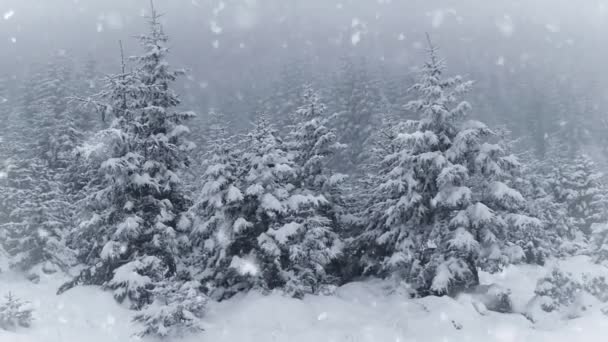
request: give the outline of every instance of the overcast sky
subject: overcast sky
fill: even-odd
[[[243,75],[254,72],[253,78],[266,77],[267,73],[254,74],[258,71],[277,67],[293,56],[309,54],[322,64],[345,54],[358,54],[395,66],[410,67],[419,63],[424,33],[428,31],[439,45],[453,70],[466,74],[481,70],[491,73],[514,75],[545,69],[545,74],[568,78],[578,83],[602,82],[603,76],[598,71],[608,59],[608,0],[280,0],[155,0],[156,6],[163,14],[166,30],[172,38],[172,63],[191,70],[190,82],[205,88],[224,83],[234,84],[245,81]],[[135,54],[139,49],[133,37],[145,28],[142,17],[149,9],[149,0],[0,0],[0,73],[18,76],[32,63],[45,61],[52,53],[65,52],[79,59],[93,57],[103,65],[106,72],[118,70],[118,40],[123,39],[128,54]]]

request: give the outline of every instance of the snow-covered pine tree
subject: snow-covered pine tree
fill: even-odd
[[[222,287],[214,284],[223,282],[231,261],[228,249],[234,240],[236,235],[241,233],[250,226],[243,215],[244,195],[241,189],[244,179],[244,170],[241,164],[243,160],[243,152],[239,147],[227,134],[225,126],[218,122],[209,129],[209,137],[212,145],[210,158],[206,164],[206,169],[200,181],[202,187],[198,193],[191,211],[193,226],[193,241],[197,247],[194,254],[192,263],[201,269],[200,277],[204,284],[208,284],[209,292],[218,299],[224,296]]]
[[[297,110],[294,116],[296,122],[289,137],[289,148],[294,158],[296,171],[295,188],[290,199],[290,218],[294,221],[290,224],[296,230],[280,245],[289,256],[289,270],[291,274],[287,286],[287,291],[298,297],[308,293],[318,293],[320,285],[331,283],[327,271],[328,265],[338,257],[342,251],[342,245],[338,232],[341,225],[341,217],[344,212],[341,186],[346,176],[332,171],[329,167],[331,159],[341,147],[337,140],[335,130],[329,128],[332,123],[326,113],[326,107],[321,101],[318,94],[310,85],[306,85],[301,101],[302,105]]]
[[[539,279],[535,291],[535,296],[527,305],[526,315],[530,320],[535,321],[539,319],[539,311],[541,310],[548,313],[556,311],[563,311],[567,319],[572,319],[577,317],[580,310],[576,310],[576,304],[582,300],[584,285],[574,277],[571,273],[562,271],[556,266],[552,271],[543,278]]]
[[[409,120],[404,120],[402,116],[395,113],[385,101],[382,102],[386,104],[381,112],[378,127],[373,131],[369,140],[369,146],[366,147],[366,153],[369,157],[366,161],[364,168],[368,175],[366,181],[370,181],[370,178],[374,178],[373,173],[378,172],[381,168],[380,166],[385,157],[396,152],[399,147],[396,138],[400,132],[408,130]]]
[[[9,292],[5,297],[5,301],[0,304],[0,328],[6,330],[11,330],[20,327],[30,327],[33,320],[32,314],[33,310],[30,306],[28,302],[23,301]]]
[[[207,301],[207,297],[201,294],[199,290],[200,284],[194,281],[187,281],[185,282],[168,280],[156,285],[153,291],[154,303],[135,315],[134,321],[143,324],[143,329],[139,331],[137,335],[141,337],[150,336],[154,336],[163,339],[180,337],[192,333],[197,333],[203,331],[201,320],[205,312]]]
[[[71,207],[65,184],[66,168],[69,163],[71,154],[79,138],[78,129],[72,125],[74,116],[67,103],[67,96],[72,86],[69,68],[69,60],[64,56],[55,56],[41,72],[36,72],[29,83],[31,88],[24,88],[22,104],[9,118],[8,123],[11,145],[8,150],[6,178],[1,185],[3,206],[9,214],[2,226],[5,233],[4,245],[11,256],[13,266],[28,272],[38,265],[42,265],[42,271],[52,272],[69,267],[72,263],[69,251],[64,246],[64,236],[71,224]],[[36,270],[31,275],[36,279]]]
[[[206,167],[209,158],[217,151],[218,143],[224,143],[228,137],[228,127],[229,123],[224,113],[216,108],[209,108],[206,116],[199,121],[201,121],[199,131],[203,132],[192,139],[196,146],[196,152],[194,158],[199,167]]]
[[[8,75],[0,75],[0,119],[6,122],[8,115],[10,111],[9,109],[12,104],[10,100],[12,91],[11,86]],[[5,134],[4,129],[0,130],[0,134]]]
[[[363,153],[370,137],[379,120],[381,97],[377,86],[368,72],[367,65],[364,60],[358,63],[349,58],[345,58],[342,62],[340,78],[331,93],[334,102],[331,108],[339,114],[333,124],[337,131],[338,140],[350,147],[344,150],[338,156],[336,164],[342,172],[357,170],[357,166],[365,159]]]
[[[366,213],[370,219],[365,232],[360,239],[369,252],[363,257],[370,272],[396,276],[412,283],[420,295],[435,294],[453,294],[458,291],[478,284],[477,268],[482,258],[503,262],[507,253],[507,229],[519,229],[527,225],[535,225],[537,221],[516,213],[524,201],[522,195],[508,185],[508,177],[518,166],[517,160],[506,152],[500,144],[491,142],[496,135],[481,122],[464,120],[471,105],[458,99],[471,88],[473,82],[463,81],[461,77],[443,78],[445,66],[429,39],[429,59],[421,71],[420,81],[410,89],[418,93],[419,99],[409,103],[407,108],[421,115],[419,121],[405,125],[411,129],[400,133],[396,139],[399,149],[385,158],[381,182]]]
[[[592,225],[592,255],[596,263],[604,264],[608,259],[608,224],[604,223],[597,223]]]
[[[224,299],[238,292],[256,288],[262,290],[281,289],[293,296],[300,297],[307,293],[316,293],[330,279],[324,268],[338,255],[341,245],[335,229],[337,215],[329,205],[334,197],[332,182],[337,184],[341,177],[326,174],[323,166],[334,142],[333,132],[324,126],[323,110],[314,93],[308,92],[310,102],[299,111],[304,120],[295,128],[289,144],[282,141],[263,114],[247,139],[247,147],[242,157],[232,156],[228,150],[218,154],[208,168],[198,207],[197,233],[204,238],[202,259],[206,262],[201,280],[213,298]],[[216,150],[227,149],[227,145]],[[295,140],[296,136],[303,140]]]
[[[301,101],[302,105],[296,110],[293,116],[296,121],[289,135],[287,144],[298,169],[297,174],[297,186],[320,193],[329,198],[331,190],[347,176],[332,171],[328,166],[337,151],[345,147],[337,141],[337,135],[335,129],[331,128],[331,121],[336,117],[327,115],[326,106],[321,100],[318,93],[309,85],[305,85]]]
[[[301,95],[305,90],[303,86],[308,83],[312,82],[312,67],[309,61],[312,59],[299,56],[297,57],[289,57],[287,63],[281,67],[278,79],[274,82],[270,96],[262,102],[261,112],[268,113],[269,117],[280,131],[294,124],[294,119],[293,115],[297,109],[302,105],[301,100]]]
[[[522,167],[521,175],[516,182],[516,186],[527,200],[526,211],[529,216],[537,218],[542,223],[542,228],[532,230],[529,235],[521,237],[526,242],[524,246],[525,258],[526,263],[543,265],[547,257],[560,255],[568,248],[565,242],[560,236],[564,232],[568,231],[568,223],[565,206],[556,200],[552,188],[553,179],[552,172],[553,167],[544,159],[539,160],[532,150],[521,155]]]
[[[574,224],[571,228],[576,231],[571,232],[572,238],[577,232],[581,232],[587,236],[591,235],[591,228],[592,224],[605,222],[606,218],[605,212],[608,207],[608,199],[606,195],[605,187],[601,179],[602,175],[598,171],[592,159],[588,156],[584,154],[580,154],[572,159],[566,160],[561,160],[560,164],[556,165],[556,180],[554,186],[557,201],[565,203],[568,213]]]
[[[110,157],[102,163],[99,172],[99,190],[89,195],[89,206],[92,210],[89,220],[81,222],[79,235],[87,237],[93,244],[88,257],[88,266],[77,278],[59,288],[59,294],[78,284],[101,285],[114,291],[115,299],[122,301],[128,298],[133,308],[140,308],[153,301],[153,290],[158,283],[176,277],[180,264],[179,255],[189,248],[189,221],[185,215],[190,202],[182,188],[180,173],[188,164],[188,151],[192,148],[184,136],[189,130],[183,123],[193,115],[188,112],[179,112],[175,108],[181,102],[170,86],[182,72],[172,71],[166,61],[168,40],[159,21],[159,16],[153,8],[149,20],[149,34],[139,37],[144,50],[143,55],[134,58],[136,68],[133,72],[113,78],[104,95],[105,111],[115,118],[107,133],[115,138],[110,147]]]
[[[240,192],[244,198],[240,200],[238,214],[229,219],[227,228],[230,234],[226,237],[220,229],[218,237],[214,232],[206,243],[212,246],[217,244],[217,238],[225,239],[219,247],[220,258],[214,260],[218,269],[206,270],[214,275],[204,284],[213,298],[220,299],[229,297],[240,291],[256,288],[263,290],[268,290],[285,286],[286,276],[281,267],[281,253],[274,230],[284,225],[289,203],[288,199],[293,189],[293,181],[295,177],[294,163],[289,157],[283,142],[263,114],[247,139],[248,147],[241,164],[243,175],[240,181]],[[239,194],[233,190],[234,195]]]
[[[7,222],[0,226],[4,233],[4,246],[10,257],[11,267],[26,272],[34,271],[30,275],[32,280],[38,279],[37,270],[32,270],[37,266],[42,266],[42,272],[51,273],[61,270],[67,270],[74,262],[73,257],[64,244],[64,238],[70,218],[70,206],[59,182],[49,177],[45,165],[31,161],[22,169],[13,169],[8,172],[6,180],[10,188],[5,194],[3,201],[9,203],[12,208]],[[13,180],[18,177],[18,181]]]

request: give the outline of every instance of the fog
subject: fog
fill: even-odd
[[[477,95],[482,98],[495,96],[496,87],[505,88],[507,93],[523,83],[537,84],[534,91],[542,98],[550,85],[565,83],[567,88],[583,88],[594,95],[594,106],[605,108],[606,96],[602,65],[606,61],[608,1],[533,0],[529,1],[463,1],[365,0],[351,1],[305,0],[179,1],[159,0],[157,6],[164,15],[162,19],[171,38],[172,62],[191,71],[185,86],[197,90],[188,93],[187,99],[202,108],[215,105],[220,94],[236,93],[251,86],[264,87],[292,60],[307,56],[315,72],[322,74],[333,69],[339,58],[347,55],[367,57],[371,65],[387,67],[391,73],[407,73],[424,58],[424,33],[428,31],[439,46],[452,71],[474,78],[478,82]],[[138,47],[132,37],[140,32],[145,24],[140,17],[149,11],[147,0],[76,1],[72,0],[1,0],[0,41],[2,45],[1,72],[20,78],[33,63],[39,63],[60,50],[80,60],[92,57],[102,64],[104,72],[117,71],[119,63],[118,40],[123,40],[127,54],[134,54]],[[484,114],[501,123],[509,123],[515,104],[526,99],[510,97],[494,108],[482,110],[500,112]],[[526,115],[535,115],[532,109],[526,108]]]

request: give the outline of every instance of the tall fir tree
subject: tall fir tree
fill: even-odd
[[[305,90],[304,85],[313,82],[313,69],[310,56],[300,56],[296,57],[289,57],[286,63],[280,69],[278,78],[273,82],[272,89],[270,96],[261,103],[261,112],[267,113],[280,131],[282,131],[294,124],[297,118],[293,116],[297,109],[301,106],[302,94]]]
[[[241,189],[244,175],[242,150],[227,134],[226,127],[218,122],[209,129],[209,136],[211,144],[209,160],[200,182],[202,186],[198,193],[191,211],[193,226],[193,242],[195,246],[192,263],[196,267],[201,269],[198,275],[203,284],[208,284],[208,290],[214,298],[221,298],[225,295],[224,291],[232,291],[230,283],[226,283],[233,273],[230,267],[230,247],[236,236],[243,233],[251,224],[245,220],[244,203],[244,194]]]
[[[218,271],[221,278],[215,277],[214,281],[210,283],[212,296],[220,299],[234,295],[238,291],[254,288],[268,290],[284,286],[286,281],[281,265],[281,252],[277,239],[284,241],[273,232],[286,223],[285,219],[288,208],[288,200],[293,187],[292,182],[295,176],[294,165],[287,152],[283,142],[269,123],[263,114],[247,139],[248,147],[244,155],[241,185],[241,192],[244,197],[241,206],[242,213],[231,227],[235,232],[233,239],[229,242],[222,266]]]
[[[595,223],[603,223],[607,218],[605,212],[608,205],[608,200],[606,196],[605,186],[602,181],[602,175],[598,172],[594,162],[590,157],[584,154],[580,154],[569,160],[561,160],[560,164],[555,165],[553,189],[557,201],[564,204],[571,222],[571,230],[569,234],[571,238],[575,237],[579,232],[589,237],[591,233],[591,226]]]
[[[289,238],[287,245],[292,275],[287,285],[288,291],[299,297],[307,293],[318,293],[320,286],[334,282],[327,271],[331,263],[335,261],[342,252],[343,244],[339,235],[339,230],[342,224],[342,217],[345,213],[342,186],[346,176],[332,171],[330,167],[331,160],[342,147],[338,142],[335,130],[330,128],[332,116],[327,117],[326,108],[318,94],[310,85],[306,85],[301,99],[302,104],[295,114],[295,125],[289,137],[289,146],[294,158],[296,170],[295,189],[291,201],[297,205],[292,205],[291,219],[298,229]]]
[[[22,105],[16,108],[7,121],[11,143],[8,156],[6,178],[1,187],[4,206],[9,214],[2,227],[5,231],[4,245],[11,256],[13,266],[30,273],[35,280],[38,276],[35,267],[42,266],[42,271],[54,272],[60,269],[65,270],[73,264],[70,251],[64,245],[65,236],[72,224],[72,208],[67,190],[67,167],[70,163],[72,154],[81,137],[79,130],[73,124],[76,114],[68,104],[68,96],[73,85],[70,69],[71,63],[67,56],[60,54],[53,57],[48,65],[33,74],[23,92]]]
[[[420,98],[409,103],[407,107],[420,115],[420,119],[404,126],[409,129],[400,133],[395,140],[399,148],[384,159],[380,175],[382,181],[373,195],[371,203],[366,213],[370,219],[366,230],[360,239],[367,250],[363,257],[369,272],[396,276],[412,283],[420,295],[437,294],[453,294],[479,283],[477,267],[486,259],[498,264],[509,258],[508,229],[522,229],[526,226],[537,224],[537,220],[516,213],[524,203],[524,197],[509,185],[509,176],[518,166],[518,162],[499,143],[492,143],[495,134],[481,122],[464,120],[470,108],[469,103],[460,101],[459,97],[471,88],[472,82],[464,81],[459,77],[447,78],[443,77],[445,66],[429,39],[428,60],[421,71],[419,82],[411,88]],[[519,256],[523,254],[519,248]]]
[[[247,139],[247,148],[242,152],[238,149],[234,149],[236,156],[226,151],[216,154],[206,173],[197,213],[198,233],[203,238],[202,247],[205,264],[201,280],[213,298],[224,299],[238,292],[256,288],[264,291],[278,289],[296,297],[321,291],[325,285],[334,282],[326,270],[329,265],[340,253],[342,244],[337,233],[339,196],[335,189],[342,177],[338,175],[327,174],[324,165],[335,143],[335,134],[324,125],[323,108],[314,92],[309,91],[303,100],[306,104],[297,111],[303,120],[295,126],[288,142],[281,140],[265,116],[261,117]],[[219,145],[216,150],[220,151],[231,145]]]
[[[175,110],[180,102],[178,97],[171,89],[171,85],[183,72],[171,70],[166,60],[168,52],[167,44],[168,40],[159,21],[160,17],[153,8],[149,21],[149,33],[139,38],[144,50],[143,55],[134,58],[135,71],[111,78],[103,97],[102,108],[115,119],[105,133],[113,138],[109,147],[109,157],[101,163],[98,173],[98,189],[88,197],[89,219],[81,222],[78,234],[89,238],[92,244],[88,258],[88,266],[78,277],[60,287],[60,293],[80,284],[100,285],[113,290],[115,298],[119,301],[129,299],[133,308],[140,308],[155,301],[153,288],[167,279],[178,281],[183,277],[179,256],[190,248],[188,236],[190,227],[186,214],[190,201],[184,192],[180,175],[189,162],[188,153],[192,146],[185,138],[189,128],[184,124],[194,114]]]
[[[345,58],[342,62],[340,77],[331,94],[332,102],[329,108],[339,114],[333,124],[340,142],[349,145],[337,156],[335,165],[343,172],[358,170],[357,166],[365,160],[365,148],[373,131],[379,124],[382,99],[377,85],[370,75],[367,65],[364,61],[357,63],[350,58]]]

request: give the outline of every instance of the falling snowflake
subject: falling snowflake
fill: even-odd
[[[241,29],[246,30],[252,29],[256,25],[257,21],[257,16],[254,4],[247,6],[239,6],[237,9],[234,17],[236,26]]]
[[[225,3],[222,1],[220,1],[217,6],[213,10],[213,15],[216,16],[222,11],[225,9]]]
[[[211,31],[215,34],[221,34],[223,30],[218,24],[216,21],[211,21],[210,23],[210,27]]]
[[[15,12],[15,11],[11,9],[11,10],[8,11],[4,13],[3,17],[5,20],[9,20],[10,18],[14,16]]]
[[[515,28],[513,22],[510,16],[509,15],[505,15],[500,19],[496,21],[496,25],[500,32],[506,37],[510,37],[514,34]]]
[[[124,27],[124,23],[123,18],[121,14],[117,12],[110,12],[108,13],[102,13],[102,14],[98,16],[98,20],[101,24],[102,23],[104,28],[108,28],[112,30],[119,30],[123,28]]]
[[[444,20],[445,16],[444,12],[441,10],[437,10],[428,15],[432,16],[432,27],[435,28],[439,28],[442,24]]]
[[[561,31],[560,26],[556,24],[546,24],[545,26],[548,31],[552,33],[557,33]]]
[[[361,39],[361,33],[362,32],[358,31],[354,33],[353,33],[351,37],[351,42],[353,46],[357,46]]]

